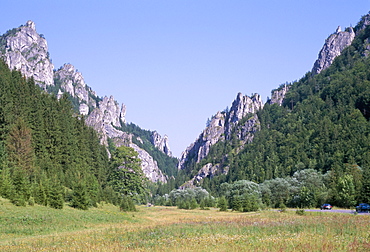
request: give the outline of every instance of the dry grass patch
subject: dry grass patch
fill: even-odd
[[[108,205],[101,208],[82,212],[88,215],[93,214],[88,218],[107,216],[105,222],[91,219],[80,228],[69,231],[64,230],[37,235],[25,235],[15,239],[2,237],[2,248],[9,251],[147,251],[286,251],[370,251],[370,234],[368,230],[370,222],[370,216],[344,214],[312,212],[302,216],[296,215],[294,211],[283,213],[272,211],[267,211],[252,213],[220,212],[214,209],[208,211],[196,210],[182,210],[172,207],[138,207],[139,212],[131,213],[121,213]]]

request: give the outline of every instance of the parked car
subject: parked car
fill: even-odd
[[[370,205],[366,203],[361,203],[357,206],[356,207],[356,212],[370,212]]]
[[[332,210],[332,206],[329,204],[324,204],[322,205],[321,205],[320,209],[323,210]]]

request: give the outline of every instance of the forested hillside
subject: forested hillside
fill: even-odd
[[[139,160],[135,156],[131,148],[121,147],[113,150],[111,163],[108,157],[106,148],[99,143],[99,138],[93,129],[85,125],[83,117],[74,114],[70,100],[65,95],[58,100],[55,96],[42,91],[34,82],[32,78],[27,79],[18,71],[10,71],[4,62],[0,60],[0,195],[11,200],[15,205],[23,205],[36,203],[57,208],[62,208],[65,200],[77,208],[86,209],[103,200],[108,202],[119,203],[119,196],[143,192],[143,178]],[[127,175],[127,170],[135,171],[135,176]],[[126,186],[122,192],[122,184]],[[140,177],[139,181],[133,178]],[[128,181],[128,176],[133,181]],[[126,170],[126,176],[122,175]]]
[[[270,184],[275,183],[276,189],[282,184],[296,187],[296,196],[302,188],[297,186],[294,181],[279,181],[279,179],[298,175],[307,168],[311,175],[314,170],[316,175],[323,176],[315,186],[311,184],[309,192],[315,194],[314,188],[321,188],[319,193],[328,192],[321,200],[327,200],[338,205],[349,206],[361,201],[370,201],[369,173],[370,159],[370,60],[367,56],[369,52],[370,28],[362,21],[355,27],[356,37],[351,46],[347,47],[329,68],[316,75],[309,72],[300,80],[289,85],[289,90],[282,105],[266,103],[263,109],[257,112],[261,126],[261,130],[256,132],[253,141],[245,146],[240,151],[240,144],[235,136],[230,138],[234,141],[221,141],[212,146],[207,157],[191,167],[192,173],[182,180],[189,179],[206,164],[211,163],[228,169],[228,173],[203,179],[197,184],[208,190],[215,195],[224,195],[227,190],[220,185],[225,182],[231,186],[235,181],[245,180],[266,184],[271,197],[271,190],[277,190]],[[294,192],[287,192],[287,196],[282,200],[278,200],[272,205],[277,205],[282,202],[286,204],[295,205],[292,200]],[[319,201],[317,194],[315,200],[311,205],[316,205]],[[352,199],[351,203],[345,202],[347,196]],[[234,134],[238,131],[236,126],[233,130]],[[348,195],[340,197],[341,192]]]

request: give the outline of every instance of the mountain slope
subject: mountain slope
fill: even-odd
[[[50,59],[46,39],[37,33],[35,25],[32,21],[28,21],[26,24],[14,29],[10,30],[0,37],[0,54],[10,68],[19,70],[27,77],[33,77],[36,83],[43,89],[55,95],[59,98],[66,92],[74,107],[76,112],[86,117],[86,123],[97,131],[103,145],[108,146],[108,139],[112,137],[114,143],[118,146],[124,145],[133,147],[139,153],[139,157],[142,161],[142,167],[147,177],[154,182],[166,182],[166,175],[160,170],[175,171],[177,165],[173,165],[174,161],[164,162],[155,159],[150,155],[153,155],[151,148],[140,148],[132,142],[133,134],[121,130],[125,123],[125,118],[126,108],[123,103],[120,108],[118,103],[112,96],[101,98],[85,83],[82,74],[77,71],[72,64],[66,64],[55,71]],[[158,139],[150,143],[160,149],[166,154],[164,159],[175,160],[171,155],[167,136],[164,137],[165,141],[163,141],[161,136],[156,132],[152,132],[152,137]],[[168,163],[174,167],[167,167]]]
[[[182,181],[191,180],[185,186],[200,185],[214,192],[218,192],[220,183],[246,179],[258,182],[291,175],[296,171],[307,168],[311,168],[323,172],[331,171],[336,172],[339,176],[350,172],[348,167],[352,165],[358,166],[364,171],[369,169],[370,159],[370,125],[368,120],[370,116],[370,73],[369,44],[370,40],[369,15],[365,15],[354,29],[349,28],[344,32],[338,31],[327,40],[321,52],[325,51],[332,56],[328,58],[320,52],[318,61],[326,62],[324,67],[314,74],[309,72],[300,80],[294,83],[282,85],[279,89],[273,91],[271,100],[253,114],[244,115],[239,122],[247,121],[252,117],[259,121],[259,130],[253,132],[252,140],[246,145],[237,133],[243,130],[243,123],[236,124],[230,129],[237,137],[219,140],[217,137],[205,156],[200,159],[195,159],[181,167],[184,171]],[[336,54],[335,61],[331,58],[334,54],[326,50],[334,43],[341,44],[340,47],[332,47]],[[199,143],[199,139],[193,145]]]

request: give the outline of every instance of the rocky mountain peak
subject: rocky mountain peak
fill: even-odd
[[[232,124],[238,121],[249,113],[255,113],[262,108],[263,108],[263,103],[260,95],[259,94],[255,94],[250,97],[245,95],[245,97],[242,93],[238,93],[238,94],[235,100],[233,101],[232,106],[230,110],[229,120]]]
[[[26,24],[14,29],[10,30],[0,37],[0,55],[11,69],[15,69],[20,70],[25,77],[33,77],[36,83],[44,89],[54,93],[60,98],[64,93],[68,93],[73,98],[73,105],[78,108],[80,114],[86,116],[86,124],[94,128],[100,136],[101,144],[108,146],[108,138],[112,139],[116,146],[124,145],[133,147],[137,151],[142,162],[142,168],[146,176],[151,180],[155,182],[157,181],[166,182],[166,177],[162,173],[154,159],[145,151],[132,143],[132,135],[118,129],[122,127],[121,123],[125,123],[126,107],[123,103],[120,107],[117,101],[112,96],[101,99],[96,94],[91,88],[87,86],[81,73],[77,71],[72,64],[65,64],[56,71],[49,57],[47,42],[43,35],[39,35],[36,31],[36,24],[32,21],[28,21]],[[162,140],[162,147],[169,152],[168,139],[166,136]],[[48,86],[52,86],[49,90]]]
[[[280,107],[282,104],[286,94],[288,91],[290,86],[286,85],[288,84],[283,84],[285,85],[282,85],[277,89],[271,91],[271,95],[270,104],[278,104]]]
[[[153,131],[151,138],[151,141],[154,146],[164,153],[171,157],[172,157],[172,153],[169,146],[169,140],[167,135],[164,135],[163,139],[162,137],[157,131]]]
[[[26,26],[36,31],[36,27],[34,22],[30,20],[28,22],[27,20]]]
[[[260,94],[254,94],[250,97],[241,93],[238,93],[236,98],[233,102],[230,111],[218,112],[212,117],[207,126],[200,135],[195,142],[190,145],[182,154],[179,163],[178,168],[183,169],[191,157],[195,157],[195,161],[198,163],[208,155],[211,147],[218,142],[230,139],[234,128],[239,122],[250,114],[250,115],[244,123],[238,131],[237,129],[236,135],[242,144],[252,140],[253,134],[259,127],[259,121],[256,112],[264,107]]]
[[[14,29],[10,30],[1,37],[0,53],[2,57],[8,65],[10,69],[15,69],[19,70],[27,77],[33,77],[36,83],[43,88],[46,88],[46,86],[53,85],[53,71],[54,67],[49,58],[47,42],[43,36],[39,35],[36,31],[35,23],[29,20],[26,24]]]
[[[87,86],[81,73],[76,70],[72,64],[65,64],[55,72],[54,75],[54,79],[55,83],[60,89],[57,96],[59,96],[64,92],[68,93],[73,97],[78,99],[79,103],[79,110],[80,114],[84,115],[88,115],[90,111],[89,107],[95,108],[97,105],[96,100],[91,97],[97,97],[95,92]]]
[[[115,100],[113,96],[107,97],[106,95],[98,104],[98,106],[90,113],[86,119],[86,124],[94,128],[99,135],[101,140],[101,144],[108,146],[108,138],[112,140],[117,147],[122,145],[132,147],[138,154],[138,156],[141,161],[141,167],[144,173],[151,181],[155,182],[159,181],[163,183],[167,181],[166,177],[158,167],[157,162],[144,150],[140,148],[132,142],[133,135],[120,130],[123,125],[120,123],[125,123],[125,118],[126,108],[124,104],[122,104],[120,109],[119,103]]]
[[[319,56],[314,65],[312,70],[312,74],[315,75],[319,73],[330,66],[336,57],[340,55],[344,48],[350,45],[355,37],[355,33],[352,27],[347,28],[345,31],[341,31],[341,27],[339,26],[335,33],[331,34],[326,40],[323,47],[319,53]]]

